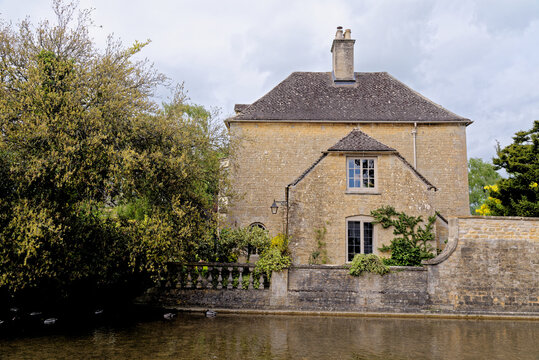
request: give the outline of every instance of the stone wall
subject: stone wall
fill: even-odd
[[[256,122],[236,122],[230,121],[230,134],[236,150],[230,162],[231,188],[237,195],[230,200],[227,218],[231,226],[247,226],[255,222],[263,223],[273,235],[284,231],[285,212],[281,206],[278,215],[272,215],[269,208],[274,200],[285,200],[285,187],[294,180],[318,159],[322,153],[354,129],[358,127],[370,136],[387,145],[396,149],[409,163],[414,164],[413,138],[412,136],[413,124],[395,124],[373,123],[362,124],[332,123],[311,123],[292,122],[288,123]],[[432,204],[444,217],[469,214],[468,201],[466,142],[465,126],[458,124],[419,124],[417,130],[417,168],[438,190]],[[404,206],[403,200],[407,200],[407,194],[403,193],[394,203],[380,205]]]
[[[266,309],[270,308],[270,303],[271,293],[270,289],[258,290],[245,290],[235,289],[231,290],[201,289],[160,289],[153,294],[162,306],[181,307],[223,308],[238,309]]]
[[[158,304],[186,308],[192,307],[273,310],[378,312],[397,313],[410,312],[421,313],[486,314],[522,314],[539,317],[539,218],[458,217],[449,219],[449,240],[443,252],[437,257],[428,261],[423,268],[393,267],[391,273],[383,276],[369,274],[359,277],[349,276],[347,267],[339,266],[309,265],[294,266],[282,272],[273,274],[270,287],[262,290],[217,289],[180,289],[176,283],[168,287],[153,290],[153,298]]]
[[[342,267],[314,266],[298,266],[290,269],[288,273],[288,290],[285,308],[301,310],[334,311],[379,312],[416,312],[422,310],[428,302],[428,295],[426,291],[427,279],[426,269],[409,267],[393,267],[392,272],[386,275],[366,274],[359,277],[348,275],[349,269]]]
[[[479,217],[461,217],[450,219],[449,230],[449,240],[445,250],[440,256],[428,262],[429,293],[431,309],[447,312],[524,312],[539,313],[539,218]]]
[[[178,289],[174,287],[153,289],[152,298],[161,306],[189,308],[217,308],[240,309],[279,310],[347,311],[366,312],[417,312],[422,310],[428,302],[427,287],[427,272],[425,268],[402,267],[393,267],[392,273],[382,276],[370,274],[359,277],[350,276],[347,268],[339,266],[306,265],[292,268],[273,274],[270,288],[261,290],[218,289]]]

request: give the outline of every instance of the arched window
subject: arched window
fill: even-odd
[[[255,222],[251,224],[250,223],[249,227],[255,227],[262,228],[260,229],[266,230],[266,229],[265,225],[259,222]]]
[[[248,252],[248,256],[258,254],[258,249],[255,248],[250,245],[248,245],[247,252]],[[256,227],[262,229],[262,230],[266,230],[266,228],[264,224],[259,222],[255,222],[251,224],[250,223],[249,227],[252,228]]]

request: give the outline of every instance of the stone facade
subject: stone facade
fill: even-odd
[[[390,205],[411,215],[420,215],[425,218],[437,211],[442,215],[436,231],[440,244],[445,238],[443,218],[469,214],[466,143],[466,126],[472,122],[448,111],[426,99],[386,73],[354,73],[353,68],[353,40],[348,29],[344,34],[340,28],[333,43],[333,64],[342,64],[342,69],[334,68],[332,73],[294,73],[266,95],[250,105],[236,105],[237,115],[227,120],[234,151],[230,161],[231,195],[226,212],[228,226],[248,226],[255,223],[262,224],[274,235],[288,231],[292,238],[295,264],[306,264],[314,242],[313,231],[327,226],[331,264],[343,264],[346,260],[346,218],[352,216],[369,216],[370,211],[385,205]],[[355,129],[393,150],[392,154],[355,151],[356,155],[365,155],[377,157],[377,176],[378,190],[376,195],[346,195],[346,154],[328,156],[314,167],[307,176],[295,186],[289,187],[326,152]],[[375,225],[376,241],[375,249],[391,240],[387,232]],[[277,214],[272,216],[269,206],[275,201],[288,201],[289,208],[282,205]],[[411,172],[401,160],[401,156],[412,168]],[[336,70],[342,81],[335,78]],[[425,186],[425,182],[434,186]]]
[[[425,219],[434,214],[433,199],[436,191],[432,190],[400,159],[394,155],[369,155],[376,156],[378,168],[378,190],[373,193],[347,193],[346,180],[346,163],[347,155],[339,153],[327,156],[295,186],[290,188],[289,233],[291,237],[290,247],[294,264],[307,264],[311,253],[316,249],[315,230],[324,227],[328,230],[324,239],[331,264],[345,263],[347,253],[346,244],[346,220],[352,217],[361,217],[368,221],[372,219],[369,213],[384,204],[393,204],[397,211],[403,211],[410,215],[421,216]],[[393,229],[384,229],[380,226],[375,226],[373,250],[375,254],[379,254],[378,248],[383,245],[388,245],[393,237]]]
[[[338,243],[339,250],[333,249],[332,264],[341,264],[345,262],[343,251],[345,244],[345,217],[356,215],[369,215],[370,211],[383,205],[390,205],[411,215],[430,216],[437,210],[444,216],[465,215],[469,213],[468,198],[465,126],[450,124],[418,125],[416,142],[417,170],[436,187],[436,191],[430,190],[395,156],[379,155],[378,174],[380,182],[380,195],[346,195],[346,171],[345,156],[330,155],[318,164],[309,175],[292,190],[289,224],[293,243],[302,242],[301,263],[305,264],[314,242],[313,230],[327,225],[333,242]],[[285,200],[285,188],[308,168],[330,147],[357,127],[367,134],[398,151],[409,163],[413,163],[414,156],[412,135],[414,124],[363,124],[303,123],[231,122],[230,131],[233,142],[237,144],[235,156],[231,160],[231,184],[236,194],[231,198],[227,216],[230,226],[247,226],[256,222],[264,224],[273,235],[285,231],[286,213],[285,208],[280,208],[277,215],[272,215],[269,207],[274,200]],[[389,240],[387,235],[380,237],[379,245]],[[376,231],[381,235],[387,232],[377,227]]]

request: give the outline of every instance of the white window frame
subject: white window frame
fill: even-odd
[[[378,192],[378,184],[379,180],[378,178],[377,161],[377,157],[369,156],[370,157],[347,156],[346,159],[346,188],[347,192],[354,193],[367,193]],[[374,187],[363,187],[363,160],[373,160],[373,171]],[[359,171],[359,179],[360,187],[350,187],[350,170],[351,170],[349,166],[350,160],[360,160],[362,165]]]
[[[349,222],[360,222],[360,253],[363,254],[365,253],[365,242],[364,237],[365,233],[364,226],[365,223],[370,223],[372,226],[372,237],[371,235],[372,243],[372,252],[370,253],[375,253],[377,241],[376,240],[376,226],[371,223],[375,220],[371,217],[365,216],[355,216],[346,218],[346,241],[345,256],[346,262],[350,262],[349,257],[350,253],[349,252],[349,239],[350,241],[349,232]],[[358,253],[354,253],[354,255]]]

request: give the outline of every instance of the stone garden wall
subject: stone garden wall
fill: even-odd
[[[213,275],[210,279],[189,277],[170,282],[153,291],[153,301],[163,305],[184,308],[194,307],[271,310],[412,313],[493,314],[539,316],[539,218],[460,217],[450,219],[448,243],[442,253],[421,267],[393,267],[391,273],[383,276],[369,274],[359,277],[349,276],[347,267],[339,266],[305,265],[296,266],[279,273],[273,273],[270,286],[265,279],[260,279],[263,286],[258,286],[255,277],[251,276],[252,265],[240,265],[242,274],[234,267],[226,276],[224,264],[212,267]],[[231,282],[226,281],[227,276],[232,277],[243,276],[243,287]]]
[[[431,309],[447,312],[514,312],[521,313],[528,312],[539,314],[539,218],[484,217],[469,217],[450,218],[449,225],[449,241],[443,253],[438,257],[428,262],[428,290]]]

